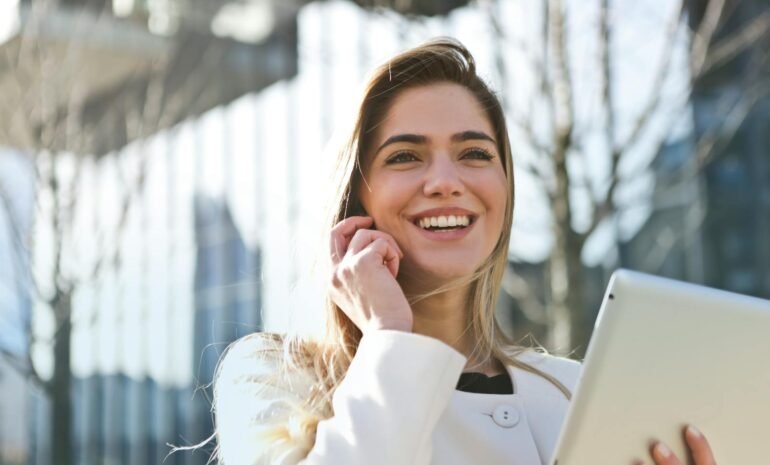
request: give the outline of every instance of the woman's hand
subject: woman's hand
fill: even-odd
[[[394,239],[386,233],[365,228],[372,226],[374,220],[370,217],[354,216],[342,220],[331,231],[330,249],[332,265],[331,296],[333,300],[357,326],[364,333],[371,329],[393,329],[411,332],[413,323],[412,311],[402,289],[396,280],[400,260],[403,254]]]
[[[685,440],[689,448],[694,465],[716,465],[716,461],[713,455],[710,445],[704,436],[693,426],[687,426],[684,430]],[[657,465],[683,465],[683,462],[677,457],[673,453],[665,444],[658,442],[651,447],[651,454],[654,460]],[[640,465],[645,462],[636,462]]]

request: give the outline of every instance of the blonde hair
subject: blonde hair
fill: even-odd
[[[502,278],[507,262],[514,202],[514,186],[511,150],[504,114],[500,101],[477,74],[473,57],[461,43],[452,39],[436,39],[397,55],[376,69],[368,81],[350,137],[338,155],[334,185],[338,187],[333,199],[328,226],[329,230],[340,221],[363,211],[358,192],[363,179],[362,161],[375,130],[382,121],[395,99],[403,90],[438,83],[453,83],[466,87],[478,100],[493,126],[507,181],[507,206],[501,235],[489,257],[472,275],[434,290],[418,299],[441,293],[456,286],[468,286],[470,307],[468,328],[477,344],[471,356],[484,361],[493,356],[506,365],[511,365],[543,377],[569,397],[570,391],[554,377],[516,358],[526,348],[518,347],[501,329],[495,317],[495,309]],[[260,339],[249,355],[263,361],[273,361],[277,368],[268,376],[260,377],[260,384],[267,389],[281,386],[287,376],[301,372],[310,375],[310,392],[283,410],[283,416],[272,416],[271,422],[262,429],[259,439],[267,444],[273,459],[288,452],[290,443],[308,453],[312,447],[318,422],[333,415],[331,400],[356,353],[362,333],[340,308],[328,297],[326,304],[326,331],[320,340],[285,338],[268,335],[254,336]]]

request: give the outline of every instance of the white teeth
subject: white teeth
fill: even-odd
[[[419,226],[425,229],[432,228],[450,228],[459,226],[464,227],[470,224],[470,216],[448,215],[450,216],[442,216],[421,218],[418,222]]]

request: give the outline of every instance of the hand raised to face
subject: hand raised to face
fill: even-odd
[[[354,216],[340,221],[331,231],[330,250],[332,269],[330,292],[332,299],[364,334],[371,329],[391,329],[411,332],[413,323],[412,311],[402,289],[396,280],[400,261],[403,255],[398,245],[392,237],[386,233],[368,228],[373,225],[372,217]]]

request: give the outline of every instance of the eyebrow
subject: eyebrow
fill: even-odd
[[[396,143],[403,142],[415,144],[425,144],[429,139],[423,135],[405,133],[407,134],[400,134],[389,137],[384,143],[379,146],[375,152],[376,155],[378,153],[384,148],[389,145]],[[497,144],[494,138],[481,131],[469,130],[454,134],[451,137],[451,141],[456,143],[474,140],[484,140]]]

